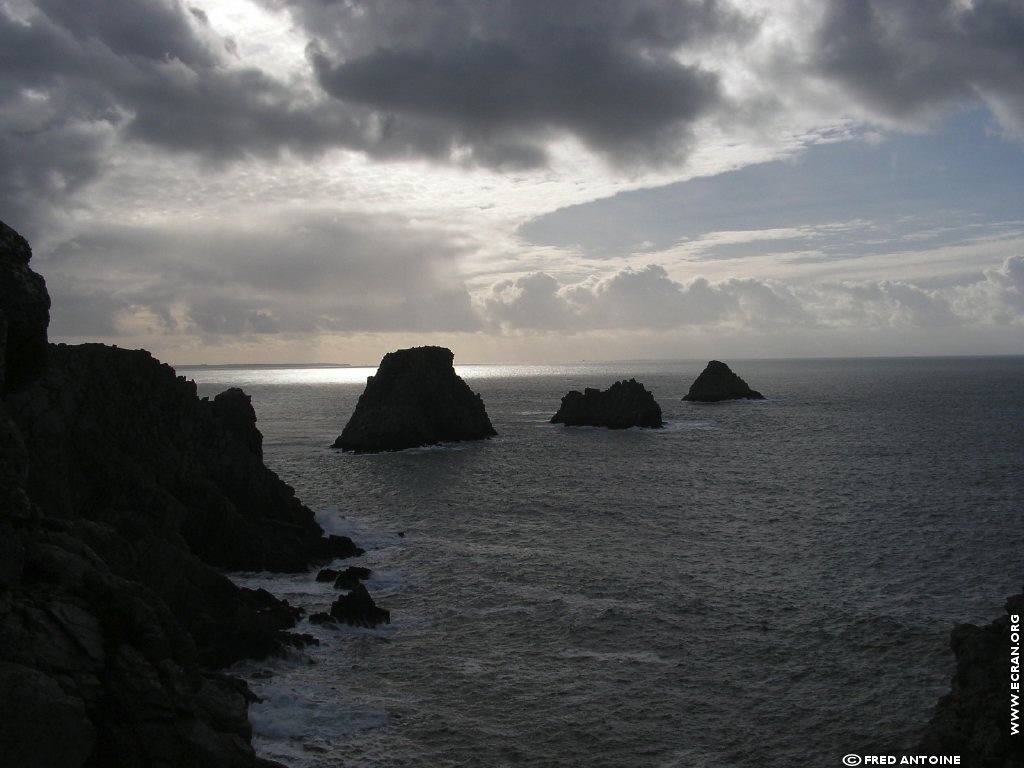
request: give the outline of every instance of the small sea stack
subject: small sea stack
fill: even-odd
[[[441,443],[484,439],[496,434],[487,414],[482,400],[454,371],[452,350],[437,346],[425,346],[395,351],[385,355],[375,375],[370,377],[351,417],[332,447],[359,453],[391,451]]]
[[[700,402],[718,402],[726,400],[741,399],[761,400],[765,398],[761,393],[750,388],[744,380],[733,372],[726,364],[712,359],[691,386],[687,395],[681,399],[685,401]]]
[[[585,388],[584,392],[571,391],[563,397],[559,411],[551,418],[551,423],[560,423],[569,426],[593,426],[620,429],[635,427],[662,428],[662,411],[652,394],[633,378],[614,383],[609,389],[603,391],[593,388]]]

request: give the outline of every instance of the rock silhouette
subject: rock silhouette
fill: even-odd
[[[262,461],[262,440],[249,399],[241,390],[229,390],[211,401],[198,399],[194,386],[146,353],[96,345],[48,345],[49,301],[42,278],[29,269],[30,247],[18,234],[0,222],[0,607],[0,754],[5,765],[118,766],[160,765],[169,768],[268,768],[275,764],[254,756],[247,711],[254,697],[243,680],[212,671],[245,656],[261,656],[313,640],[290,632],[302,612],[266,592],[236,587],[217,567],[301,570],[356,549],[347,537],[325,537],[310,512]]]
[[[363,584],[359,583],[347,594],[340,597],[332,604],[330,615],[336,620],[353,626],[372,627],[382,623],[390,623],[390,615],[389,611],[379,608],[374,602]]]
[[[960,755],[963,764],[985,768],[1008,768],[1024,765],[1024,742],[1020,735],[1010,735],[1010,694],[1020,692],[1011,690],[1010,648],[1020,642],[1012,642],[1012,616],[1017,616],[1018,636],[1020,623],[1019,617],[1024,615],[1024,593],[1008,598],[1005,614],[989,624],[981,627],[971,624],[958,625],[951,632],[950,645],[957,660],[950,691],[938,702],[918,749],[921,754],[940,755]]]
[[[624,429],[632,427],[660,428],[662,424],[662,411],[652,394],[633,378],[614,383],[609,389],[603,391],[593,388],[585,388],[584,392],[571,391],[563,397],[558,411],[551,419],[551,423],[560,423],[570,426],[594,426],[612,429]]]
[[[496,434],[487,415],[483,402],[454,371],[452,350],[434,345],[400,350],[385,355],[375,375],[370,377],[351,417],[333,446],[346,451],[363,452],[390,451],[448,442],[485,439]]]
[[[711,360],[703,371],[693,383],[683,401],[716,402],[733,399],[765,399],[762,394],[750,388],[744,380],[734,373],[726,364],[716,360]]]

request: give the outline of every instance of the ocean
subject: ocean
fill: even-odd
[[[559,366],[458,366],[458,373],[481,395],[499,436],[489,440],[375,455],[350,455],[328,448],[345,424],[372,368],[181,368],[205,397],[238,385],[252,396],[269,466],[293,487],[329,532],[352,535],[368,552],[352,562],[373,569],[367,587],[393,623],[373,629],[298,626],[321,643],[285,658],[243,663],[234,668],[264,700],[251,708],[257,753],[297,768],[340,766],[836,766],[845,754],[896,754],[913,748],[954,669],[948,634],[957,622],[989,623],[1024,580],[1024,357],[726,361],[767,400],[694,405],[680,400],[707,361],[624,362]],[[571,428],[548,423],[567,391],[634,377],[654,393],[667,423],[662,430]],[[327,609],[337,593],[310,574],[283,575],[231,574],[238,583],[264,587],[311,612]]]

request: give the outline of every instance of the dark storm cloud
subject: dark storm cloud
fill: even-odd
[[[982,100],[998,108],[1020,136],[1024,136],[1024,90],[1020,85],[1024,69],[1024,5],[1017,0],[978,0],[968,5],[949,0],[831,0],[816,38],[812,65],[823,76],[850,89],[851,94],[883,117],[911,120],[947,111],[952,106]]]
[[[382,141],[417,152],[446,153],[457,147],[471,150],[475,161],[487,164],[535,164],[543,161],[545,140],[568,133],[618,163],[650,162],[679,155],[693,122],[713,108],[720,98],[717,75],[679,62],[672,54],[682,45],[698,48],[726,38],[742,37],[754,31],[749,22],[715,2],[567,0],[555,3],[508,0],[485,2],[390,2],[331,4],[308,2],[287,5],[317,40],[310,54],[320,84],[344,103],[365,105],[389,117]]]
[[[274,155],[284,150],[309,154],[330,146],[359,144],[358,121],[324,99],[316,105],[300,89],[294,90],[257,69],[240,66],[230,54],[230,44],[210,29],[203,14],[192,13],[178,0],[106,0],[100,4],[70,0],[41,0],[16,14],[9,6],[0,6],[0,157],[6,170],[0,182],[0,201],[6,217],[32,236],[35,220],[47,217],[47,206],[66,206],[78,190],[102,173],[119,141],[128,138],[173,151],[188,151],[218,163],[252,154]]]
[[[261,0],[287,24],[289,17],[308,38],[308,82],[284,82],[240,59],[229,29],[215,29],[204,13],[178,0],[41,0],[0,5],[0,203],[7,218],[33,236],[33,217],[44,217],[47,206],[67,207],[128,139],[219,164],[255,154],[273,158],[285,152],[310,157],[330,147],[346,147],[377,157],[422,157],[509,169],[543,166],[551,139],[571,135],[614,163],[644,165],[684,157],[694,124],[705,116],[746,114],[727,102],[717,73],[685,62],[679,56],[715,50],[721,68],[743,61],[746,45],[760,40],[760,21],[714,0],[444,0],[384,0],[344,2]],[[1014,0],[980,0],[965,8],[951,0],[830,0],[820,20],[811,15],[793,34],[809,44],[776,51],[780,66],[756,73],[781,90],[808,77],[823,79],[854,105],[867,105],[878,117],[911,121],[960,103],[984,101],[1024,135],[1024,91],[1018,85],[1024,66],[1024,6]]]
[[[715,76],[665,59],[658,61],[611,49],[602,41],[585,41],[546,50],[524,51],[500,42],[474,43],[454,50],[381,51],[335,66],[322,52],[311,55],[320,83],[334,97],[422,123],[418,128],[434,146],[465,145],[473,147],[476,160],[491,164],[536,164],[543,158],[543,141],[564,132],[575,136],[591,147],[617,160],[638,161],[676,153],[689,125],[717,101]]]

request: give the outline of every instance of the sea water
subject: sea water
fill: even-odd
[[[207,396],[237,385],[253,396],[268,465],[293,487],[329,532],[350,534],[369,551],[352,562],[374,570],[366,586],[393,621],[376,629],[299,627],[321,643],[283,659],[242,663],[236,669],[264,700],[250,710],[258,753],[297,768],[341,766],[833,766],[847,753],[892,754],[912,749],[954,670],[948,635],[955,623],[992,621],[1024,579],[1024,358],[729,361],[767,400],[694,405],[680,400],[706,361],[605,363],[568,366],[462,366],[457,370],[482,396],[498,436],[490,440],[376,455],[351,455],[332,449],[372,369],[181,369]],[[662,406],[666,425],[662,430],[570,428],[548,423],[565,392],[631,377],[643,382]],[[328,609],[337,592],[309,575],[232,574],[239,583],[262,586],[311,612]]]

